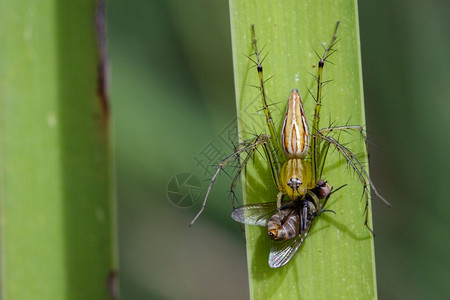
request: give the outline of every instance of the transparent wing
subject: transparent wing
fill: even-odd
[[[299,235],[295,238],[282,242],[273,242],[270,252],[269,257],[269,267],[274,268],[278,268],[283,266],[291,260],[300,247],[304,239],[304,235]]]
[[[270,202],[268,203],[250,204],[241,206],[234,209],[231,216],[235,221],[245,224],[251,225],[266,226],[268,221],[274,214],[277,208],[277,202]]]
[[[269,257],[269,267],[274,268],[278,268],[283,266],[289,262],[294,256],[306,238],[310,228],[312,224],[313,219],[312,218],[304,231],[296,237],[292,239],[282,242],[273,242],[270,252]]]

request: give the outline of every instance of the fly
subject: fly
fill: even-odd
[[[284,204],[278,209],[277,202],[262,203],[245,205],[238,207],[233,210],[232,217],[235,221],[245,224],[266,227],[268,236],[274,241],[271,246],[268,263],[270,268],[277,268],[283,266],[292,259],[306,238],[315,218],[319,215],[327,210],[323,209],[328,199],[332,192],[332,187],[325,182],[319,181],[318,186],[313,190],[314,194],[319,200],[323,200],[319,209],[315,207],[315,202],[309,194],[302,200],[290,201]]]

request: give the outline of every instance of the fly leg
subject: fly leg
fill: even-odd
[[[307,201],[304,201],[302,211],[300,217],[300,231],[298,232],[302,232],[306,230],[308,213],[308,208]]]

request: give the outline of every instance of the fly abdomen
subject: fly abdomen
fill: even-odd
[[[300,218],[297,210],[281,210],[273,215],[269,220],[267,224],[268,234],[271,239],[279,241],[284,241],[293,238],[299,234],[299,222]]]

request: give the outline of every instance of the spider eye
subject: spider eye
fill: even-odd
[[[298,188],[302,185],[302,181],[297,178],[291,178],[287,183],[287,185],[293,189],[294,190],[298,190]]]

